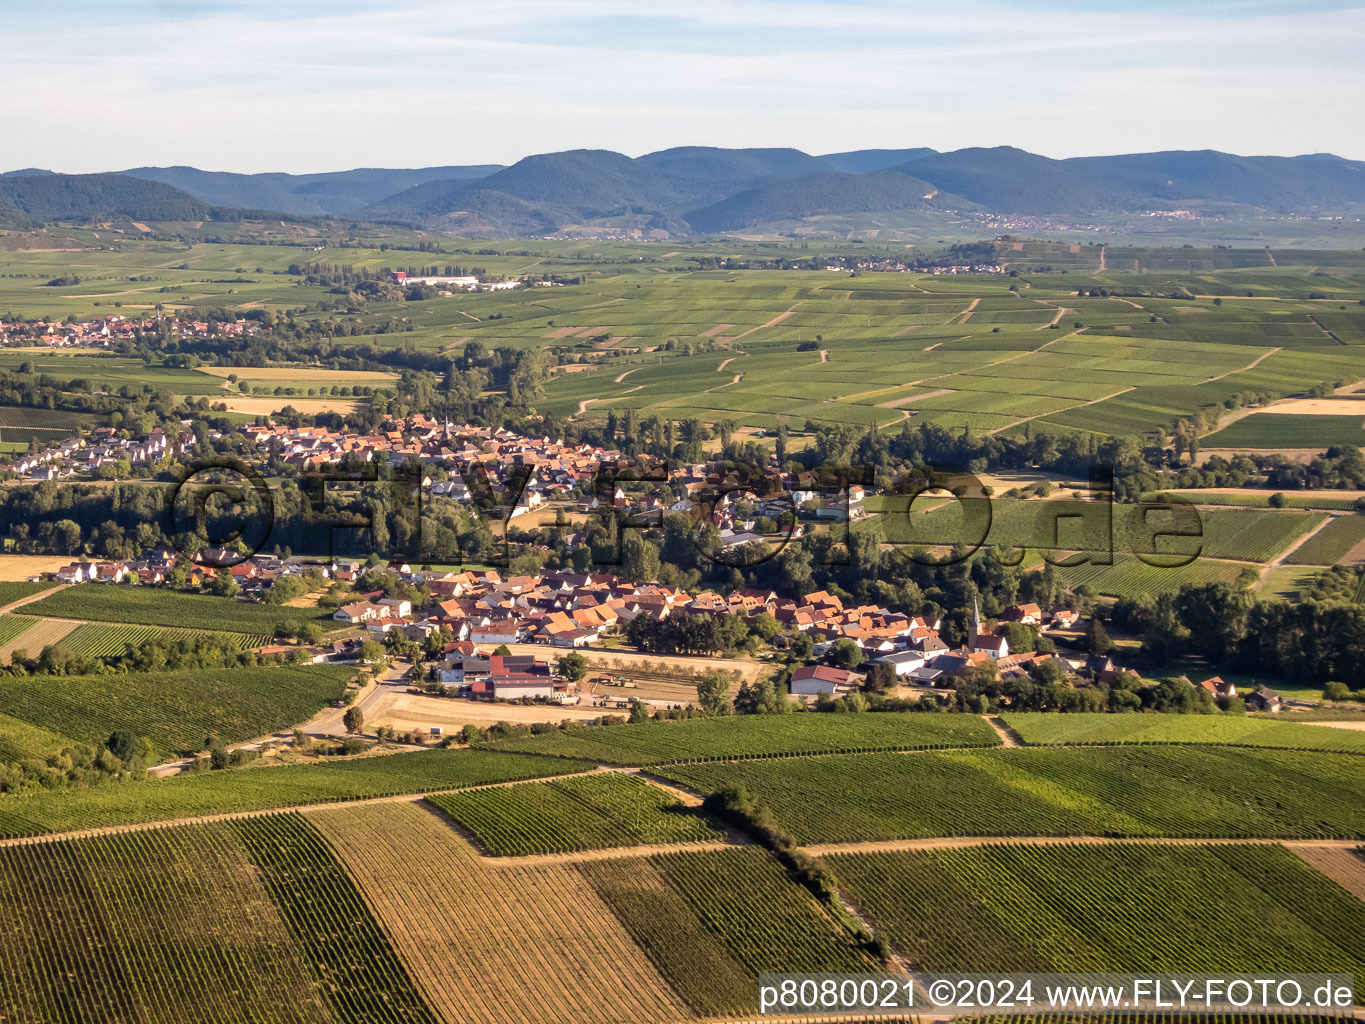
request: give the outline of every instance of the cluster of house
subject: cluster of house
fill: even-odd
[[[1001,679],[1024,678],[1037,663],[1054,659],[1069,677],[1079,672],[1104,681],[1112,680],[1117,668],[1109,658],[1075,661],[1056,654],[1011,651],[1006,636],[984,627],[976,604],[966,644],[953,650],[940,636],[941,623],[937,618],[915,617],[871,607],[844,609],[837,596],[822,592],[808,596],[807,602],[817,607],[798,612],[793,624],[816,639],[815,654],[823,656],[840,638],[855,641],[867,658],[857,671],[818,665],[795,670],[791,679],[791,693],[811,699],[822,693],[837,697],[861,687],[873,665],[888,665],[901,684],[929,688],[950,687],[957,676],[988,661],[993,662]],[[1074,610],[1062,608],[1046,614],[1037,604],[1022,604],[1009,607],[1001,616],[1001,622],[1014,622],[1043,629],[1070,629],[1080,618]]]
[[[1279,693],[1268,687],[1262,686],[1248,692],[1240,692],[1236,684],[1225,680],[1220,676],[1213,676],[1197,684],[1202,689],[1209,693],[1214,698],[1241,698],[1249,707],[1259,711],[1278,712],[1282,710],[1283,700]],[[1188,677],[1182,676],[1184,682],[1195,685]]]
[[[313,427],[292,427],[276,424],[242,426],[241,431],[263,456],[275,455],[304,473],[346,460],[396,467],[414,461],[423,466],[422,487],[432,494],[467,501],[472,494],[463,474],[477,472],[480,465],[499,495],[511,475],[526,475],[526,483],[510,514],[521,515],[592,480],[602,464],[615,461],[619,453],[584,444],[568,444],[549,438],[527,437],[502,428],[485,428],[439,422],[418,414],[396,423],[393,431],[364,435]],[[444,466],[458,470],[446,475]]]
[[[390,283],[400,285],[421,284],[444,289],[457,289],[467,291],[498,291],[511,290],[523,286],[524,282],[517,280],[495,280],[484,281],[475,275],[434,276],[410,275],[404,271],[392,271],[387,276]]]
[[[126,462],[130,467],[154,464],[167,456],[186,452],[196,444],[195,436],[185,430],[171,436],[159,427],[143,438],[121,438],[113,427],[94,428],[87,437],[70,437],[31,452],[15,455],[0,465],[0,475],[10,473],[31,481],[56,480],[97,473],[101,467]]]
[[[41,345],[51,348],[109,348],[119,341],[135,341],[138,331],[153,329],[164,323],[170,324],[182,336],[208,337],[212,335],[231,336],[245,336],[270,329],[256,321],[243,319],[217,322],[182,320],[171,317],[155,316],[146,321],[116,314],[75,322],[46,321],[0,321],[0,345]]]

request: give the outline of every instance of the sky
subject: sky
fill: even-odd
[[[1249,155],[1324,152],[1365,160],[1365,4],[1320,0],[609,0],[324,0],[4,0],[1,4],[0,167],[86,172],[183,163],[211,170],[312,172],[364,166],[402,167],[511,162],[530,154],[578,148],[608,148],[633,156],[676,145],[791,146],[816,154],[854,149],[1012,145],[1054,157],[1208,147]]]

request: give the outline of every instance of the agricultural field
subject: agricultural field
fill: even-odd
[[[981,545],[1047,551],[1112,552],[1115,556],[1142,554],[1151,562],[1175,563],[1196,555],[1200,558],[1262,562],[1271,560],[1327,517],[1321,512],[1226,508],[1173,512],[1157,506],[1066,500],[969,499],[936,503],[921,499],[927,512],[905,511],[903,500],[896,510],[868,516],[854,526],[855,531],[877,529],[893,545],[940,546],[979,540],[983,526],[990,524]],[[894,498],[882,504],[894,506]]]
[[[427,800],[463,826],[485,850],[496,856],[555,853],[625,846],[716,840],[723,837],[694,811],[684,807],[675,797],[631,774],[606,774],[432,796]]]
[[[0,582],[0,606],[5,606],[51,589],[55,585],[48,583],[33,583],[17,581]]]
[[[1329,566],[1341,563],[1344,558],[1365,544],[1365,515],[1349,515],[1337,518],[1299,548],[1290,554],[1286,561],[1292,564],[1325,565]]]
[[[1122,845],[992,846],[952,850],[841,855],[829,859],[846,893],[901,955],[922,970],[957,972],[1135,972],[1358,971],[1365,962],[1358,939],[1365,922],[1365,905],[1279,845],[1138,846]]]
[[[438,817],[411,803],[312,810],[306,815],[330,841],[367,896],[417,983],[448,1022],[484,1021],[524,1024],[670,1019],[755,1012],[757,974],[764,971],[873,971],[880,966],[854,945],[848,933],[760,847],[744,847],[658,854],[646,858],[606,859],[521,866],[482,858]],[[394,884],[391,865],[403,864],[402,884]]]
[[[0,764],[13,763],[30,759],[43,760],[74,743],[69,738],[51,730],[38,727],[7,715],[0,714]]]
[[[1322,449],[1333,445],[1358,447],[1365,444],[1365,415],[1326,415],[1255,413],[1203,438],[1204,446],[1212,448],[1279,449],[1298,448]]]
[[[1088,714],[1005,713],[1001,718],[1029,745],[1134,744],[1221,744],[1291,750],[1310,750],[1365,754],[1365,732],[1297,722],[1215,715]]]
[[[307,815],[358,885],[416,985],[444,1024],[612,1024],[640,1020],[676,1020],[688,1017],[686,1005],[672,990],[589,882],[567,864],[493,868],[444,822],[422,805],[403,802],[317,810]],[[397,885],[394,865],[402,865]]]
[[[31,836],[96,827],[170,821],[178,819],[436,792],[509,781],[544,778],[588,770],[592,765],[561,759],[470,750],[434,750],[422,752],[366,757],[338,762],[261,767],[181,776],[137,784],[98,786],[86,790],[41,792],[0,797],[0,838]]]
[[[657,769],[659,774],[695,790],[708,793],[728,784],[742,786],[771,809],[780,825],[802,843],[856,842],[941,836],[1072,835],[1324,838],[1365,836],[1365,758],[1352,755],[1213,747],[1119,747],[875,754],[682,766]]]
[[[247,650],[266,644],[271,637],[235,632],[210,632],[202,630],[115,625],[88,623],[79,626],[59,642],[59,646],[73,654],[85,657],[104,657],[123,654],[131,647],[136,649],[151,641],[161,642],[187,640],[210,636],[229,639],[241,650]]]
[[[0,647],[8,648],[12,646],[25,631],[34,625],[36,620],[28,617],[7,614],[0,616]]]
[[[285,815],[0,849],[0,955],[8,966],[0,975],[0,1010],[8,1020],[80,1024],[97,1018],[171,1023],[240,1020],[367,1024],[434,1021],[354,886],[319,835],[299,816]],[[119,956],[106,955],[111,942],[117,944]]]
[[[22,614],[96,621],[242,633],[252,637],[272,634],[283,622],[316,621],[327,631],[342,625],[313,611],[147,587],[85,584],[69,587],[22,608]]]
[[[201,751],[207,734],[214,733],[230,744],[286,729],[306,720],[328,703],[340,698],[352,669],[333,666],[262,666],[83,676],[35,675],[13,678],[0,687],[0,713],[94,746],[102,745],[115,730],[127,730],[149,739],[156,751],[167,754]]]
[[[917,750],[948,747],[987,747],[999,744],[999,737],[983,720],[974,716],[929,716],[918,714],[884,714],[851,719],[828,715],[797,715],[667,721],[606,727],[570,728],[548,734],[491,744],[489,748],[583,759],[605,764],[636,766],[702,761],[862,751]]]

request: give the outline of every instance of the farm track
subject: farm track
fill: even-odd
[[[1264,360],[1270,356],[1282,351],[1282,347],[1276,347],[1270,349],[1255,359],[1247,366],[1230,370],[1222,374],[1208,378],[1201,383],[1210,383],[1215,382],[1233,374],[1246,372],[1256,367]]]
[[[798,302],[785,312],[779,314],[763,324],[734,336],[729,339],[733,342],[753,334],[758,331],[778,325],[794,314],[804,302]]]
[[[983,715],[984,720],[992,727],[1000,738],[1003,746],[1009,748],[1016,748],[1026,745],[1018,733],[1007,725],[1001,717],[993,715]]]
[[[1328,515],[1324,518],[1314,527],[1295,541],[1283,551],[1273,560],[1265,564],[1260,571],[1259,577],[1254,586],[1253,590],[1260,590],[1272,569],[1284,566],[1288,558],[1302,547],[1335,520],[1337,516]]]
[[[17,600],[0,607],[0,614],[8,614],[23,606],[36,602],[52,595],[61,590],[67,589],[71,584],[61,584]]]

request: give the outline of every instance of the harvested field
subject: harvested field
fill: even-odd
[[[222,399],[214,399],[214,404],[224,404],[229,412],[263,415],[271,414],[289,407],[306,414],[311,414],[335,412],[344,414],[356,411],[362,404],[356,401],[343,399],[339,400],[279,396],[258,398],[238,397],[226,397]]]
[[[446,822],[420,804],[402,802],[308,812],[308,817],[336,850],[427,1002],[450,1024],[620,1024],[630,1021],[678,1020],[691,1015],[585,878],[570,867],[490,868]],[[404,885],[393,885],[393,865],[403,864]]]
[[[403,732],[415,730],[426,732],[435,725],[450,733],[469,723],[484,727],[500,721],[525,724],[582,720],[600,717],[604,711],[595,708],[532,706],[492,703],[450,698],[430,697],[413,694],[405,694],[397,697],[391,706],[373,720],[375,725],[386,725]]]
[[[744,680],[754,680],[770,672],[773,666],[757,661],[733,658],[714,658],[653,655],[629,651],[599,651],[588,648],[581,650],[589,665],[589,674],[608,673],[629,676],[634,672],[655,676],[665,673],[675,673],[688,678],[717,669],[727,672],[739,671]],[[543,645],[517,644],[508,646],[513,654],[532,655],[541,658],[559,653]]]
[[[232,375],[249,380],[310,381],[332,381],[365,384],[382,384],[398,380],[398,374],[376,371],[354,371],[317,368],[227,366],[199,366],[197,371],[214,376],[226,378]]]
[[[72,559],[66,556],[22,555],[5,554],[0,556],[0,581],[22,581],[33,575],[55,572],[63,566],[71,563]]]
[[[1303,860],[1355,895],[1359,899],[1365,901],[1365,861],[1358,851],[1333,848],[1302,846],[1290,846],[1292,850]]]

